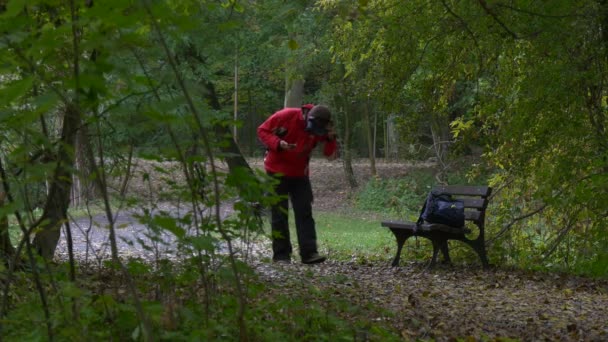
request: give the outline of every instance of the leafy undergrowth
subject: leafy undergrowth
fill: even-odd
[[[341,300],[348,302],[352,309],[339,313],[344,317],[350,316],[355,321],[363,316],[369,322],[380,323],[404,340],[469,341],[544,340],[577,341],[582,340],[608,340],[608,326],[606,322],[608,311],[608,282],[553,274],[501,269],[482,270],[476,267],[444,267],[428,270],[425,264],[414,263],[395,268],[376,264],[364,265],[331,261],[321,265],[311,266],[296,264],[282,266],[261,264],[256,267],[277,292],[292,294],[301,293],[304,287],[312,298],[330,298],[334,301]]]
[[[159,264],[131,260],[127,266],[138,293],[138,298],[150,324],[153,340],[170,341],[232,341],[245,339],[251,341],[383,341],[398,340],[396,333],[383,322],[368,321],[364,309],[352,305],[347,298],[334,297],[331,292],[312,291],[314,287],[303,286],[292,291],[260,278],[243,264],[238,262],[247,300],[244,316],[244,334],[237,319],[240,307],[233,275],[225,265],[226,260],[219,258],[216,264],[201,275],[198,262],[193,260],[176,263],[164,261]],[[125,276],[112,267],[81,266],[77,271],[77,282],[68,282],[67,265],[61,264],[49,267],[53,275],[52,281],[44,276],[45,294],[51,329],[48,328],[38,292],[29,272],[17,272],[13,274],[8,313],[0,322],[0,335],[4,341],[43,341],[47,340],[72,341],[145,340],[143,328]]]
[[[250,261],[250,268],[241,263],[242,276],[246,283],[247,308],[245,312],[246,336],[253,341],[402,341],[419,340],[450,341],[495,341],[528,340],[594,341],[608,339],[608,282],[555,274],[503,269],[482,270],[475,265],[428,268],[426,263],[408,263],[399,267],[389,267],[387,262],[352,263],[330,260],[320,265],[275,264],[268,261],[268,257],[260,256]],[[240,336],[237,314],[239,309],[236,290],[231,272],[223,266],[205,271],[206,277],[201,277],[195,261],[191,264],[165,262],[156,265],[133,261],[128,264],[145,311],[151,323],[155,340],[186,341],[237,340]],[[91,340],[142,340],[142,328],[124,276],[110,268],[81,267],[78,271],[76,285],[68,281],[66,268],[53,268],[53,283],[46,279],[47,300],[55,339],[70,341]],[[27,273],[16,273],[10,293],[11,305],[1,325],[4,341],[47,340],[48,334],[37,290]]]

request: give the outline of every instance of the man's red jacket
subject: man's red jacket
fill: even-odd
[[[305,130],[306,125],[301,108],[285,108],[276,112],[257,128],[257,133],[259,138],[268,149],[264,161],[266,172],[279,173],[289,177],[303,177],[309,175],[309,162],[312,150],[320,142],[324,142],[323,154],[328,157],[334,156],[337,152],[337,144],[335,139],[330,139],[326,136],[316,136],[311,134]],[[297,145],[293,150],[282,150],[279,146],[280,140],[284,140],[288,143]],[[286,129],[286,134],[282,137],[278,137],[275,133],[282,128]]]

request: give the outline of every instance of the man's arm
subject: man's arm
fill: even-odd
[[[274,130],[281,125],[280,124],[279,112],[277,112],[269,117],[269,118],[258,127],[257,132],[258,137],[265,146],[271,150],[276,151],[280,150],[280,145],[281,139],[275,135]]]

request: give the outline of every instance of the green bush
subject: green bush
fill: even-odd
[[[361,191],[356,195],[355,204],[358,209],[393,215],[403,218],[413,219],[419,212],[426,195],[431,188],[434,179],[432,171],[428,170],[418,170],[409,174],[407,178],[384,179],[374,178],[364,185]]]
[[[431,188],[438,183],[435,177],[436,171],[427,167],[426,168],[412,169],[405,177],[399,178],[388,178],[384,179],[376,177],[367,182],[356,195],[355,202],[356,207],[361,210],[393,215],[410,220],[417,219],[423,202]],[[488,184],[487,175],[484,170],[478,170],[474,166],[465,168],[454,170],[448,174],[448,184],[461,185]]]

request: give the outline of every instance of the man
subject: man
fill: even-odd
[[[312,214],[313,195],[309,175],[309,163],[312,151],[318,143],[323,143],[323,154],[330,159],[336,158],[337,152],[336,134],[333,129],[330,110],[322,105],[305,105],[301,108],[285,108],[276,112],[257,128],[258,137],[267,148],[267,152],[264,161],[266,172],[280,180],[275,189],[276,193],[284,198],[271,209],[271,218],[273,250],[273,262],[290,263],[292,251],[290,239],[288,220],[288,195],[293,207],[301,261],[306,264],[322,263],[326,258],[318,254],[315,224]]]

